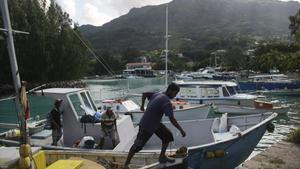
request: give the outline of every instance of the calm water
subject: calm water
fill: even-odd
[[[145,79],[126,79],[104,80],[87,80],[88,86],[91,92],[93,98],[98,102],[103,99],[109,99],[114,98],[123,97],[129,93],[133,94],[137,94],[141,93],[145,91],[165,90],[165,83],[163,78],[147,78]],[[274,133],[266,133],[262,140],[260,142],[255,151],[258,152],[270,146],[274,143],[284,138],[291,128],[300,127],[300,97],[275,96],[271,96],[270,99],[274,100],[278,100],[282,103],[290,105],[290,109],[287,115],[277,117],[274,123],[276,128]],[[31,113],[34,118],[37,114],[41,118],[45,118],[47,113],[52,107],[53,99],[43,96],[30,96],[31,109]],[[17,114],[15,108],[14,102],[10,100],[0,101],[0,122],[6,122],[17,123]],[[141,97],[131,96],[129,97],[138,103],[139,103]]]

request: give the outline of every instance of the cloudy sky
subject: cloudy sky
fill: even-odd
[[[63,10],[70,14],[71,18],[80,25],[87,24],[95,25],[96,26],[100,26],[109,21],[127,13],[128,13],[131,8],[136,7],[140,7],[148,5],[156,5],[169,2],[172,0],[57,0],[58,4],[60,4]],[[289,0],[282,0],[285,1]]]
[[[128,13],[131,8],[136,7],[140,7],[148,5],[156,5],[169,2],[172,0],[57,0],[58,4],[62,7],[63,10],[70,14],[70,16],[73,20],[81,25],[85,24],[89,24],[97,26],[100,26],[109,21],[127,13]]]

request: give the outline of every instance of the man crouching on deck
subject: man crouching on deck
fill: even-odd
[[[139,152],[154,133],[162,140],[162,145],[161,152],[159,158],[159,163],[173,162],[176,160],[169,158],[165,155],[165,153],[169,143],[174,140],[173,136],[170,130],[166,126],[161,123],[161,120],[164,114],[169,117],[169,119],[174,126],[181,132],[182,137],[185,137],[186,133],[178,123],[174,116],[172,106],[170,100],[176,96],[180,89],[178,85],[172,82],[167,88],[166,92],[162,93],[155,93],[151,98],[149,102],[146,110],[143,116],[140,121],[139,126],[139,131],[136,139],[131,147],[124,166],[124,169],[128,169],[128,166],[131,160],[135,153]]]

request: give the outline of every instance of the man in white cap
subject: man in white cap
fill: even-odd
[[[113,111],[111,108],[112,107],[107,107],[107,110],[103,112],[102,111],[101,117],[101,121],[100,119],[102,129],[102,133],[100,137],[100,142],[98,148],[102,149],[104,144],[105,138],[106,137],[108,136],[112,141],[112,143],[113,149],[116,145],[117,137],[117,129],[116,124],[117,116]]]
[[[62,129],[61,118],[61,114],[60,107],[63,100],[59,99],[56,99],[54,103],[54,107],[51,111],[50,113],[50,117],[52,133],[52,144],[50,145],[57,146],[57,142],[59,141],[62,136]]]

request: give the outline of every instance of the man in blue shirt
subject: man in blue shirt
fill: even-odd
[[[156,93],[152,95],[151,99],[148,104],[143,116],[140,121],[139,126],[139,131],[136,139],[130,150],[125,163],[124,168],[127,169],[130,162],[135,153],[139,152],[154,133],[162,140],[162,145],[161,152],[159,158],[159,163],[173,162],[176,160],[169,158],[165,155],[165,153],[169,143],[174,140],[173,136],[170,130],[164,125],[161,122],[163,115],[168,116],[171,122],[181,133],[183,138],[187,134],[178,123],[174,116],[172,106],[170,100],[176,96],[180,89],[178,85],[172,82],[167,88],[166,92],[162,93]]]

